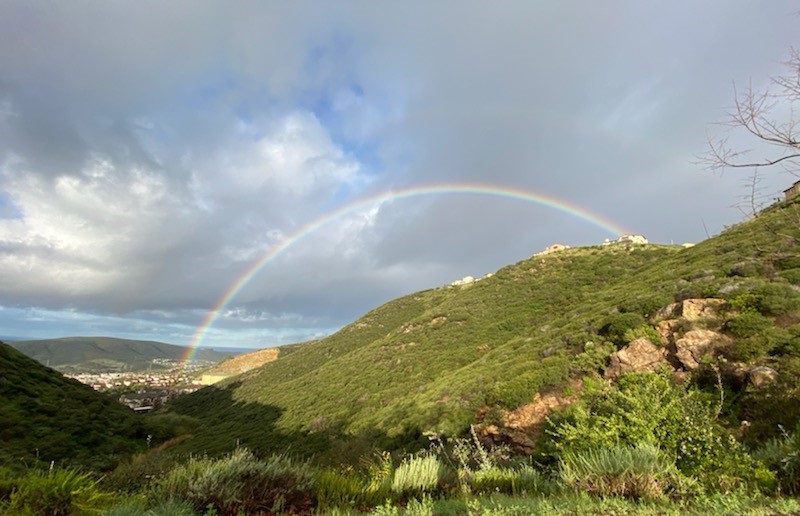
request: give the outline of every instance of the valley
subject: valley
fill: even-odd
[[[800,436],[800,198],[778,202],[754,217],[692,247],[623,241],[599,246],[550,249],[480,279],[417,292],[379,306],[329,337],[231,358],[205,371],[215,382],[197,390],[198,373],[97,373],[80,379],[138,392],[138,400],[125,393],[121,401],[150,413],[124,416],[128,447],[106,457],[105,489],[159,494],[193,514],[226,495],[234,506],[258,514],[263,503],[280,503],[288,513],[309,514],[405,505],[407,514],[445,513],[449,503],[458,514],[523,514],[547,500],[552,514],[605,511],[597,500],[613,500],[618,513],[674,513],[684,507],[720,509],[717,496],[726,496],[734,511],[799,511],[800,477],[794,468]],[[5,435],[42,435],[13,443],[15,456],[30,461],[58,460],[67,468],[91,457],[100,435],[71,448],[40,446],[59,434],[61,409],[54,393],[21,398],[6,386],[5,399],[20,399],[15,409],[34,412],[0,415],[15,425]],[[286,484],[279,498],[215,493],[213,485],[199,490],[205,470],[225,479],[243,469],[256,475],[236,489]],[[18,352],[0,373],[7,377],[21,372]],[[47,383],[71,381],[38,364]],[[82,396],[94,396],[127,411],[107,396],[82,385]],[[163,386],[195,391],[181,396],[158,394]],[[90,424],[92,417],[75,413],[69,419]],[[37,421],[37,430],[19,428],[21,421]],[[43,389],[32,376],[25,375],[33,390]],[[128,502],[130,507],[150,507],[149,502]],[[41,410],[53,415],[54,420],[41,419]],[[106,422],[102,432],[118,435]]]

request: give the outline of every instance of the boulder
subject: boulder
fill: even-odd
[[[611,354],[610,363],[603,376],[607,379],[615,379],[624,374],[630,372],[655,371],[663,367],[667,367],[671,368],[666,358],[667,350],[654,344],[648,338],[642,337],[633,341],[618,351]]]
[[[757,366],[747,370],[747,379],[752,386],[756,388],[761,388],[774,382],[778,375],[777,371],[769,367],[763,366]]]
[[[689,331],[681,338],[675,340],[675,356],[683,367],[687,370],[693,370],[698,367],[703,356],[714,351],[717,348],[731,343],[730,338],[717,332],[703,329],[698,329]]]
[[[673,345],[675,340],[675,335],[681,325],[681,321],[674,319],[667,319],[659,322],[656,326],[656,330],[659,334],[663,343],[667,345]]]
[[[680,312],[681,304],[679,303],[672,303],[658,310],[651,316],[651,320],[673,319],[679,316]]]
[[[681,311],[681,316],[687,320],[691,321],[703,318],[714,317],[718,316],[721,308],[726,302],[724,299],[710,298],[702,299],[687,299],[682,302]]]

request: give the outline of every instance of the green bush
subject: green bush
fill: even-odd
[[[740,338],[750,337],[758,334],[773,326],[773,322],[759,313],[750,311],[746,311],[726,322],[726,330],[735,337]]]
[[[562,457],[559,470],[561,480],[570,488],[600,496],[618,496],[635,499],[654,499],[663,496],[678,474],[674,464],[666,455],[653,444],[644,443],[633,446],[619,445],[603,448],[593,448],[586,450],[566,452]]]
[[[617,349],[613,343],[606,341],[600,342],[599,344],[589,340],[584,346],[584,351],[575,356],[572,362],[572,371],[578,373],[598,373],[603,371],[608,364],[610,355]]]
[[[635,313],[645,317],[649,317],[663,307],[667,306],[672,302],[672,298],[666,294],[645,294],[627,299],[617,307],[623,313]]]
[[[605,336],[619,348],[626,344],[625,337],[626,332],[645,325],[645,320],[643,316],[637,313],[621,313],[608,316],[603,322],[600,328],[600,334]]]
[[[791,269],[785,270],[780,273],[781,277],[790,283],[796,285],[800,284],[800,268],[795,268]]]
[[[541,472],[527,465],[524,465],[516,468],[506,467],[492,467],[475,471],[469,476],[469,483],[470,491],[475,494],[489,494],[500,493],[517,496],[527,496],[541,493],[547,490],[547,482]]]
[[[380,482],[374,491],[363,479],[352,473],[343,473],[325,469],[318,472],[315,477],[315,490],[320,509],[328,509],[336,507],[353,507],[375,505],[387,499],[391,493]]]
[[[147,500],[138,500],[119,504],[104,512],[102,516],[196,516],[196,513],[192,506],[185,502],[180,500],[170,499],[172,500],[155,501],[148,505]]]
[[[109,504],[112,499],[111,495],[99,489],[97,482],[87,474],[73,469],[52,469],[48,471],[30,470],[18,476],[6,469],[0,475],[2,477],[0,491],[0,511],[4,514],[29,514],[33,515],[44,514],[57,516],[98,512]]]
[[[193,433],[197,428],[200,422],[196,418],[189,416],[172,413],[146,414],[144,421],[153,442],[158,443],[183,435]]]
[[[645,324],[635,328],[625,331],[623,339],[628,343],[642,337],[647,339],[652,343],[659,346],[663,345],[660,335],[655,328],[647,324]]]
[[[404,459],[394,472],[391,488],[393,492],[401,495],[406,494],[410,494],[433,493],[439,488],[439,481],[444,469],[436,456],[432,455],[421,456]]]
[[[551,417],[548,433],[552,438],[551,446],[559,459],[565,454],[623,446],[656,445],[669,456],[675,458],[675,464],[682,473],[696,478],[712,489],[725,491],[739,487],[748,486],[769,489],[769,480],[763,478],[763,473],[735,439],[716,422],[716,407],[704,393],[674,384],[666,375],[652,373],[631,373],[621,377],[615,387],[601,382],[588,381],[580,402]]]
[[[308,511],[316,505],[313,474],[311,468],[305,463],[298,463],[282,456],[272,456],[265,461],[260,461],[248,450],[241,448],[223,459],[194,459],[173,469],[157,486],[156,493],[163,500],[177,498],[186,501],[199,513],[213,508],[219,514],[293,512]]]
[[[782,492],[793,495],[800,494],[800,423],[792,433],[785,433],[781,437],[771,439],[762,444],[753,454],[754,458],[761,461],[777,473],[777,479]]]
[[[774,352],[778,350],[791,351],[792,335],[786,330],[775,327],[769,327],[757,334],[743,338],[738,339],[728,351],[728,356],[735,360],[747,362],[756,360],[766,357]]]
[[[136,455],[121,463],[109,474],[102,479],[102,486],[108,489],[125,493],[137,492],[152,485],[158,479],[162,477],[178,463],[179,459],[174,455],[166,453],[159,449],[154,449],[145,454]]]
[[[757,310],[764,315],[770,315],[774,316],[783,314],[791,311],[800,309],[800,293],[794,290],[791,285],[785,283],[771,282],[757,289],[754,293],[757,298]]]

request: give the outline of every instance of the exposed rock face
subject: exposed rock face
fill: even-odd
[[[674,345],[676,332],[679,330],[681,324],[679,320],[673,319],[666,319],[656,324],[656,329],[660,336],[663,343],[667,345]]]
[[[521,406],[504,414],[502,425],[476,425],[475,429],[482,441],[489,441],[493,443],[504,443],[510,445],[515,452],[529,454],[534,451],[536,442],[549,415],[553,412],[561,409],[577,401],[578,395],[565,396],[554,394],[544,394],[536,393],[532,402]],[[570,387],[575,391],[580,391],[583,387],[581,382],[573,382]]]
[[[700,299],[686,299],[679,303],[673,303],[659,310],[653,314],[652,319],[656,320],[665,319],[673,319],[678,317],[682,317],[687,320],[692,321],[702,318],[717,317],[721,309],[726,303],[725,299],[709,298],[704,298]]]
[[[718,347],[730,344],[730,338],[719,333],[711,330],[698,329],[689,331],[683,337],[675,340],[675,355],[679,362],[685,369],[690,371],[699,367],[701,358]]]
[[[692,329],[681,336],[681,331],[688,322],[704,319],[706,323],[718,317],[726,301],[722,299],[708,298],[704,299],[687,299],[678,303],[673,303],[659,310],[650,319],[657,322],[655,326],[664,347],[659,346],[644,338],[637,339],[611,355],[610,364],[603,375],[608,379],[615,379],[628,372],[654,371],[666,367],[683,376],[685,372],[697,369],[703,356],[731,343],[730,338],[716,331],[708,329]]]
[[[681,308],[681,303],[672,303],[658,310],[652,315],[652,319],[656,320],[665,319],[671,319],[680,316]]]
[[[747,379],[752,386],[756,388],[762,388],[774,382],[778,375],[777,371],[771,368],[764,366],[758,366],[752,368],[747,371]]]
[[[710,298],[705,299],[687,299],[682,302],[681,311],[681,316],[687,320],[692,321],[702,318],[717,317],[723,305],[727,302],[722,299]]]
[[[604,374],[605,379],[615,379],[624,374],[630,372],[655,371],[663,367],[671,367],[666,358],[667,354],[666,349],[653,344],[649,339],[642,337],[633,341],[623,348],[611,355],[611,362]]]

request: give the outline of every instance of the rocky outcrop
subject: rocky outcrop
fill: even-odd
[[[672,368],[667,360],[667,350],[652,343],[649,339],[643,337],[635,340],[611,355],[611,361],[603,376],[608,379],[615,379],[624,374],[630,372],[655,371],[663,367]]]
[[[752,368],[747,371],[747,379],[750,385],[756,388],[762,388],[774,382],[778,375],[777,371],[769,367],[763,366],[758,366]]]
[[[674,319],[666,319],[656,324],[656,330],[660,335],[662,343],[666,345],[674,345],[676,335],[681,327],[681,321]]]
[[[680,315],[686,320],[693,321],[703,318],[707,318],[718,317],[721,309],[726,303],[725,299],[708,298],[704,299],[687,299],[682,302]]]
[[[673,303],[655,312],[652,317],[653,320],[662,320],[678,318],[682,318],[689,321],[694,321],[703,318],[707,318],[718,317],[722,309],[726,303],[725,299],[709,298],[686,299],[678,303]]]
[[[731,344],[731,339],[724,335],[714,331],[702,329],[687,331],[683,337],[676,339],[674,344],[675,348],[675,356],[685,370],[691,371],[699,367],[702,357],[712,352],[717,348]]]
[[[661,343],[654,343],[645,338],[636,339],[618,351],[612,354],[604,375],[608,379],[615,379],[628,372],[654,371],[665,367],[674,371],[676,375],[685,378],[686,374],[698,368],[704,356],[731,344],[732,340],[728,337],[712,328],[718,328],[722,324],[717,322],[727,302],[722,299],[706,298],[704,299],[687,299],[677,303],[673,303],[659,310],[651,317],[651,321],[656,321],[655,328],[661,339]],[[689,330],[683,333],[684,328],[702,319],[706,328]]]
[[[536,393],[532,402],[521,406],[511,411],[503,413],[502,424],[481,424],[474,427],[481,441],[508,445],[517,453],[529,454],[533,452],[548,416],[555,411],[559,410],[575,402],[578,398],[577,394],[567,396],[556,394],[546,394]],[[579,392],[584,387],[580,381],[571,382],[570,389],[574,392]]]

